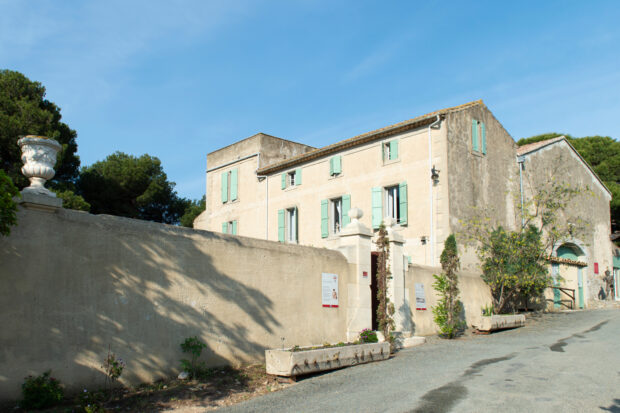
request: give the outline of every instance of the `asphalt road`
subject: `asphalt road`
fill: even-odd
[[[466,336],[456,340],[443,340],[432,337],[426,345],[400,351],[388,361],[356,366],[301,380],[293,387],[217,411],[224,412],[479,412],[620,412],[620,310],[594,310],[567,313],[549,314],[529,318],[525,327],[484,336]]]

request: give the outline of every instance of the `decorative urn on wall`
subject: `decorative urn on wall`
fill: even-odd
[[[23,189],[21,193],[31,193],[56,197],[55,194],[44,187],[45,182],[50,179],[55,175],[54,167],[56,162],[57,154],[62,147],[57,141],[41,136],[27,135],[18,140],[17,144],[21,147],[22,154],[21,158],[24,165],[21,170],[22,174],[30,179],[30,186]]]

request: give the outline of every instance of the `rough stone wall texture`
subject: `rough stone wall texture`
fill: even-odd
[[[438,329],[433,319],[432,308],[438,301],[438,297],[432,285],[435,281],[433,274],[441,274],[442,268],[418,265],[409,265],[405,279],[406,292],[411,308],[413,324],[413,333],[420,336],[437,334]],[[478,273],[466,271],[459,271],[459,279],[460,299],[464,307],[464,316],[468,327],[479,325],[482,315],[482,308],[487,305],[491,305],[492,299],[489,289]],[[416,310],[415,283],[423,283],[426,300],[427,310]]]
[[[494,222],[509,228],[514,228],[514,214],[512,190],[515,179],[516,165],[516,145],[513,139],[489,110],[485,106],[477,105],[461,111],[450,113],[446,118],[448,144],[447,148],[448,166],[449,208],[451,232],[458,233],[462,228],[461,223],[478,217],[481,210],[487,210]],[[472,118],[485,123],[486,130],[487,150],[486,156],[472,149]],[[463,269],[473,270],[477,260],[472,249],[464,250],[461,258]]]
[[[196,335],[209,345],[203,354],[209,365],[264,360],[264,348],[342,341],[346,339],[346,320],[347,286],[352,269],[342,254],[335,251],[257,240],[103,215],[98,216],[64,209],[49,213],[19,208],[18,223],[9,236],[0,239],[0,399],[18,398],[22,379],[29,374],[39,374],[48,369],[72,390],[77,386],[98,387],[104,384],[100,366],[109,346],[128,363],[122,381],[128,383],[150,381],[177,373],[182,354],[179,345],[185,338]],[[341,307],[324,309],[321,304],[321,272],[338,273]]]
[[[609,194],[572,149],[564,140],[558,142],[526,155],[523,174],[525,200],[530,199],[534,194],[556,182],[565,182],[574,186],[588,187],[590,191],[585,191],[579,196],[573,199],[566,210],[559,215],[559,226],[565,225],[568,221],[575,224],[582,220],[585,225],[585,231],[578,233],[572,238],[565,241],[576,245],[582,249],[586,256],[579,259],[587,262],[588,266],[584,270],[584,283],[586,303],[590,300],[597,300],[600,288],[604,286],[603,276],[606,269],[613,270],[612,253],[613,246],[609,238],[611,231],[609,203],[611,198]],[[598,263],[599,274],[594,274],[594,263]]]

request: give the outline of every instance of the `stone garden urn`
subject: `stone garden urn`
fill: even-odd
[[[50,179],[55,175],[54,167],[56,162],[57,154],[62,147],[57,141],[41,136],[27,135],[18,140],[17,144],[21,147],[22,154],[21,158],[24,165],[21,170],[22,174],[30,179],[30,185],[22,190],[22,193],[31,193],[56,197],[55,194],[44,187],[45,182]]]

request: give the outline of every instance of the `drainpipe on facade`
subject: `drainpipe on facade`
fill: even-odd
[[[431,262],[431,266],[435,265],[435,245],[434,222],[434,215],[433,210],[434,206],[433,201],[433,179],[431,178],[429,179],[430,201],[430,244]],[[432,143],[431,130],[434,126],[438,125],[441,120],[440,115],[437,115],[436,120],[428,126],[428,139],[429,161],[429,173],[433,167],[432,152]]]
[[[518,158],[517,156],[517,162],[519,166],[520,184],[521,209],[522,223],[522,228],[523,230],[525,224],[524,215],[524,201],[523,186],[522,175],[522,171],[524,164],[525,159],[523,156],[519,156]]]

